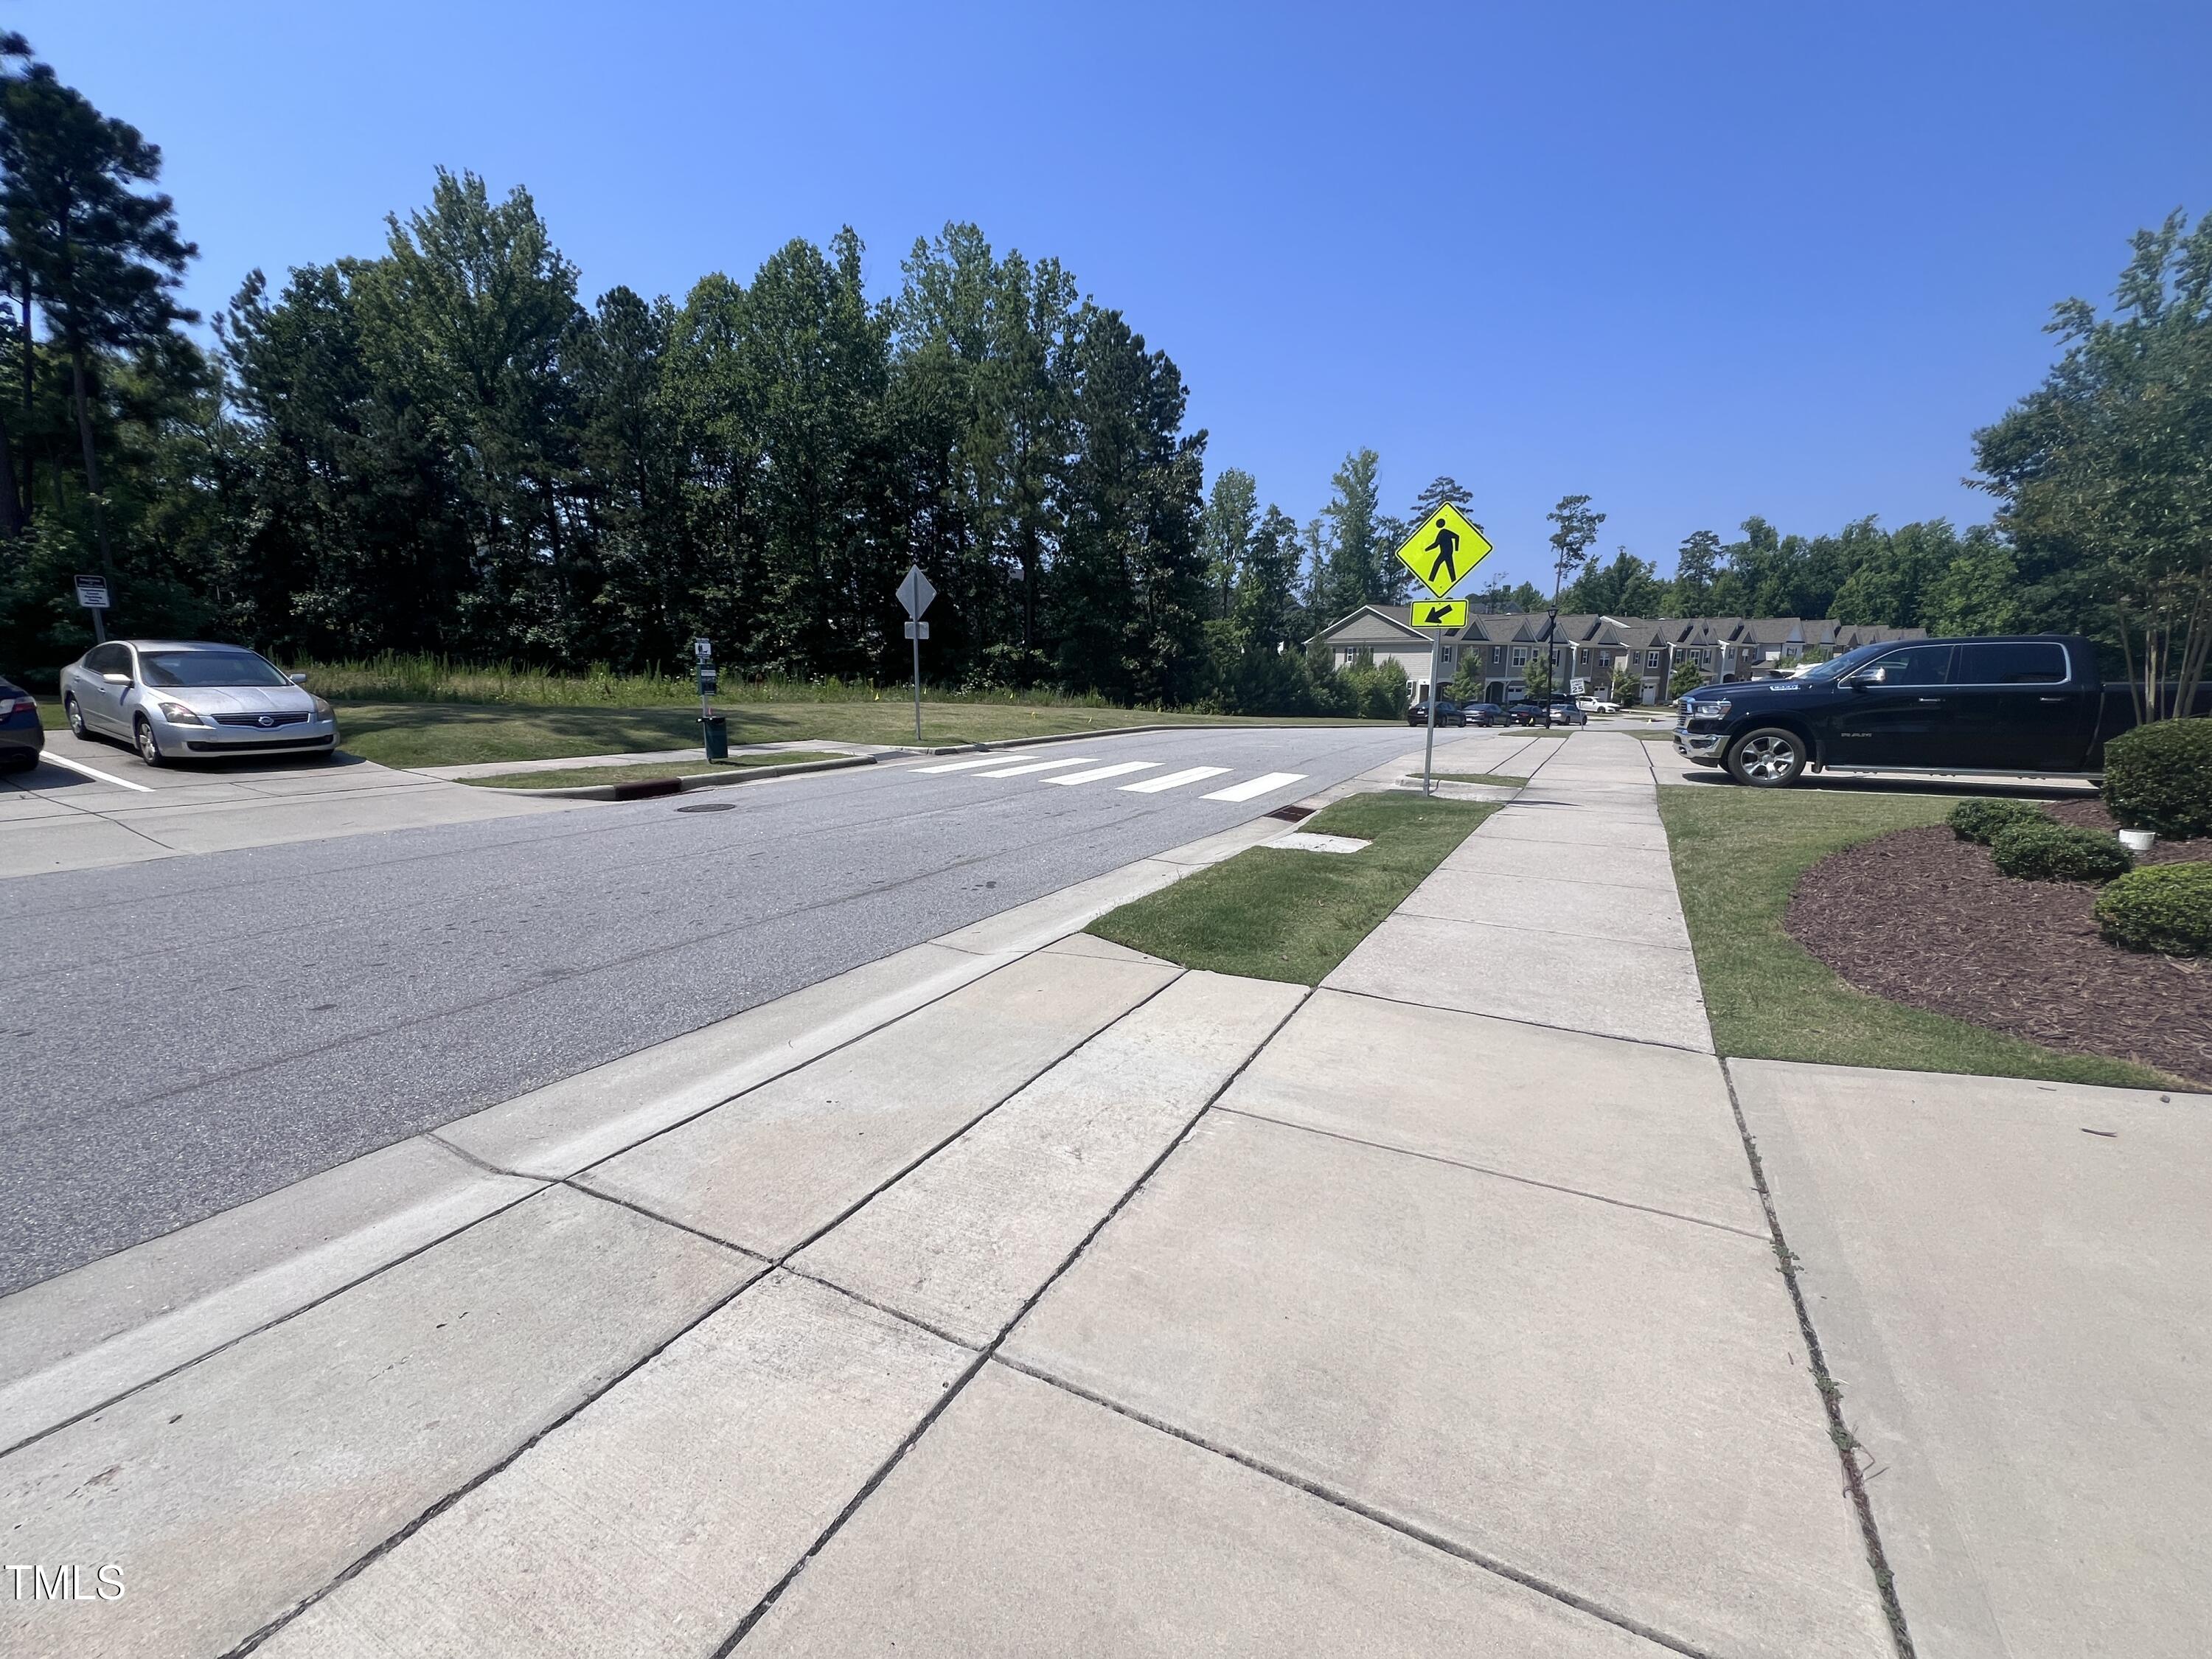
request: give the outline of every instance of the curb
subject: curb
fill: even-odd
[[[532,798],[612,801],[647,799],[707,788],[736,786],[779,777],[877,764],[877,756],[855,756],[831,760],[744,769],[739,773],[715,772],[617,784],[534,788],[501,788],[499,793]]]

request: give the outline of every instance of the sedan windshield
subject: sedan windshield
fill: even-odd
[[[241,650],[141,652],[141,661],[146,684],[157,688],[270,687],[289,685],[289,678],[258,654]]]

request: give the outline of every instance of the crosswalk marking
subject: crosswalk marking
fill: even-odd
[[[995,779],[1018,776],[1069,767],[1093,764],[1093,757],[1074,757],[1065,759],[1029,763],[979,773],[981,777]]]
[[[1201,766],[1119,787],[1127,793],[1158,793],[1176,788],[1227,772],[1230,769],[1220,767]]]
[[[1141,771],[1158,769],[1158,763],[1129,762],[1097,768],[1093,769],[1043,779],[1040,781],[1058,785],[1079,785]]]
[[[952,773],[998,763],[1002,757],[997,754],[913,769],[917,772],[926,774],[938,774]]]
[[[1291,783],[1303,781],[1307,775],[1290,773],[1271,773],[1203,795],[1202,799],[1236,802],[1246,801]]]

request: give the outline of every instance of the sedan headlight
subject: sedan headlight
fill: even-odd
[[[314,696],[310,698],[314,719],[324,720],[331,718],[333,714],[332,707],[328,702],[318,696]]]
[[[185,725],[207,725],[200,715],[184,705],[173,702],[163,701],[157,704],[164,717],[173,724]]]

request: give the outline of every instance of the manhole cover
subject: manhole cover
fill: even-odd
[[[689,813],[717,812],[734,810],[734,803],[702,803],[680,806],[674,810],[679,812]]]
[[[1316,809],[1296,805],[1291,805],[1276,809],[1265,815],[1270,818],[1292,823],[1299,822],[1313,815]]]

